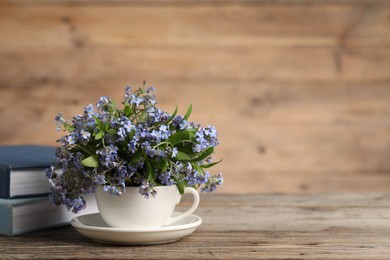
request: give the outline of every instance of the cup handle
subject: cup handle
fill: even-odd
[[[197,208],[199,204],[200,198],[199,193],[194,188],[190,187],[186,187],[184,190],[184,194],[189,193],[193,195],[194,201],[192,205],[188,210],[181,214],[177,216],[169,218],[167,222],[163,225],[169,225],[177,222],[185,218],[193,213]]]

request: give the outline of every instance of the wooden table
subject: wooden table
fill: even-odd
[[[15,237],[0,236],[0,259],[25,259],[48,258],[64,259],[68,258],[93,259],[153,259],[232,259],[390,259],[390,194],[367,193],[361,194],[339,194],[291,195],[285,194],[228,195],[224,194],[202,195],[201,205],[196,214],[202,217],[204,222],[194,233],[178,242],[154,246],[115,246],[96,243],[82,236],[70,226],[62,228]]]

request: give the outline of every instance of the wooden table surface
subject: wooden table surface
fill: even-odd
[[[390,194],[369,193],[337,194],[291,195],[285,194],[228,195],[224,194],[202,195],[201,205],[196,214],[202,217],[203,223],[193,234],[175,243],[153,246],[117,246],[100,244],[83,237],[71,226],[15,237],[0,236],[0,259],[34,259],[49,258],[64,259],[68,258],[85,259],[223,259],[384,259],[390,258]]]

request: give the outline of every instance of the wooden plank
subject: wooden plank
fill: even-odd
[[[389,46],[390,38],[388,17],[390,10],[390,5],[382,2],[366,4],[331,4],[309,5],[296,3],[288,5],[268,4],[242,5],[202,5],[188,6],[173,5],[161,7],[152,5],[142,6],[124,6],[118,5],[100,6],[99,4],[83,6],[72,5],[58,6],[16,6],[12,4],[0,7],[1,34],[0,45],[10,48],[18,46],[39,47],[88,46],[148,46],[152,47],[161,46],[187,47],[210,46],[222,47],[231,46],[240,47],[244,46],[259,47],[333,47],[342,49],[347,46],[364,47]]]
[[[183,114],[190,103],[194,103],[194,112],[191,119],[205,123],[215,123],[228,126],[232,119],[241,123],[229,125],[229,129],[223,131],[238,131],[242,125],[249,125],[255,130],[271,126],[277,127],[292,126],[303,127],[359,127],[372,128],[389,126],[390,107],[388,101],[390,97],[390,89],[387,82],[377,84],[371,83],[369,88],[366,84],[330,83],[319,83],[313,84],[264,81],[254,82],[244,82],[242,87],[235,82],[220,82],[198,79],[198,81],[163,79],[146,83],[156,87],[157,99],[161,108],[169,112],[174,110],[176,103],[179,107],[179,112]],[[124,79],[96,79],[80,78],[80,82],[72,79],[71,84],[57,79],[55,74],[46,78],[32,78],[30,82],[24,82],[17,78],[8,85],[4,84],[1,88],[2,99],[0,103],[2,110],[24,109],[27,114],[29,109],[44,109],[50,107],[45,113],[52,117],[58,112],[63,112],[69,117],[75,114],[82,113],[83,106],[91,103],[95,104],[101,95],[107,95],[118,102],[122,100],[125,86],[131,82]],[[134,80],[132,86],[136,88],[142,85],[141,79]],[[22,103],[21,107],[11,106],[18,102]]]
[[[315,86],[302,84],[273,84],[269,82],[255,83],[248,83],[245,88],[239,88],[233,83],[216,83],[211,86],[207,84],[199,84],[190,82],[172,83],[167,82],[157,86],[157,92],[159,104],[164,110],[172,111],[177,103],[182,113],[192,101],[194,107],[193,120],[205,123],[215,123],[226,129],[221,134],[227,131],[232,133],[240,131],[242,125],[247,125],[254,130],[242,130],[246,131],[252,131],[254,136],[258,130],[269,127],[299,127],[308,129],[314,127],[332,127],[340,129],[357,128],[361,127],[374,131],[376,127],[389,127],[389,108],[388,103],[390,92],[386,84],[371,85],[368,91],[365,85],[342,84],[338,85],[330,84],[324,84]],[[83,106],[91,103],[95,103],[101,95],[107,95],[118,101],[122,98],[125,81],[121,83],[106,81],[83,81],[64,87],[63,83],[55,81],[49,77],[46,81],[32,83],[29,88],[25,85],[17,85],[2,89],[2,108],[12,114],[12,109],[19,110],[24,109],[27,114],[29,108],[44,110],[47,106],[52,108],[42,112],[49,119],[54,117],[57,112],[63,112],[69,117],[74,114],[82,113]],[[229,125],[232,118],[241,123]],[[17,102],[21,102],[22,106],[10,107]],[[115,86],[111,89],[107,89],[108,86]],[[214,111],[208,110],[211,105]],[[36,117],[42,116],[37,113]]]
[[[80,6],[91,5],[120,5],[124,6],[129,5],[145,6],[152,5],[162,6],[177,5],[206,5],[219,5],[223,4],[230,5],[254,5],[263,4],[292,5],[301,4],[322,5],[325,3],[320,0],[196,0],[198,1],[190,0],[86,0],[81,2],[76,0],[59,0],[54,2],[49,0],[3,0],[0,4],[9,5],[45,5],[43,6],[68,5]],[[344,4],[342,5],[351,4],[357,5],[368,4],[372,4],[372,0],[331,0],[326,2],[328,4]],[[388,0],[377,0],[378,3],[388,4]]]
[[[369,83],[388,82],[390,78],[390,48],[376,48],[369,51],[364,48],[356,48],[348,50],[336,57],[333,50],[325,48],[306,48],[302,49],[288,48],[279,49],[275,48],[217,48],[211,47],[189,48],[112,48],[96,47],[84,49],[54,48],[28,49],[11,50],[0,48],[0,83],[2,87],[9,84],[28,83],[44,79],[65,82],[69,85],[88,79],[104,79],[141,82],[145,79],[150,82],[175,81],[190,81],[204,84],[211,81],[224,82],[252,82],[269,81],[305,83],[333,83],[338,82]]]
[[[27,49],[13,51],[4,48],[0,50],[0,78],[2,87],[7,83],[13,83],[34,81],[44,78],[65,82],[72,85],[80,80],[84,80],[89,78],[131,80],[135,79],[159,82],[163,80],[192,81],[222,81],[226,82],[247,80],[251,81],[270,80],[293,81],[326,81],[338,79],[333,52],[327,49],[284,49],[280,50],[272,48],[260,49],[247,49],[237,48],[219,49],[208,47],[194,49],[190,48],[111,48],[97,47],[78,50],[57,48]],[[375,80],[390,80],[386,69],[390,62],[379,68]],[[372,76],[359,73],[354,76],[360,81]],[[25,71],[22,75],[19,71]]]
[[[234,193],[264,193],[268,192],[289,193],[307,193],[330,192],[388,192],[390,183],[389,172],[385,171],[380,172],[376,171],[297,171],[293,169],[282,171],[260,171],[244,169],[245,173],[222,166],[219,168],[223,170],[225,180],[224,185],[216,192],[225,194]]]
[[[0,236],[0,253],[3,259],[16,259],[47,258],[48,254],[52,259],[61,259],[69,257],[80,259],[152,259],[156,258],[163,259],[387,259],[390,252],[389,239],[387,228],[390,214],[389,195],[380,193],[348,194],[333,193],[335,194],[298,195],[265,194],[261,195],[218,195],[202,196],[200,207],[195,213],[203,218],[203,222],[196,232],[178,242],[163,245],[143,247],[137,246],[128,247],[98,244],[82,236],[70,227],[35,233],[12,238]]]
[[[315,87],[308,85],[281,85],[277,84],[247,85],[246,89],[223,83],[212,85],[188,84],[163,84],[158,90],[160,105],[164,110],[173,111],[175,104],[179,106],[181,113],[192,102],[194,106],[193,120],[205,124],[215,124],[220,132],[221,143],[217,150],[217,158],[224,158],[224,162],[216,169],[225,172],[233,172],[272,171],[324,171],[382,171],[390,169],[390,162],[387,158],[390,136],[389,101],[390,91],[386,85],[371,85],[369,92],[364,85],[324,85]],[[10,88],[3,90],[3,99],[0,105],[0,117],[3,122],[9,122],[2,129],[1,142],[5,144],[29,142],[52,144],[60,137],[54,130],[53,119],[57,112],[63,112],[67,118],[82,113],[83,106],[97,101],[100,95],[107,95],[118,101],[122,99],[122,88],[107,90],[107,86],[112,85],[105,82],[85,83],[81,82],[67,88],[57,88],[51,83],[43,84],[39,83],[31,88]],[[12,106],[19,101],[21,106]],[[171,94],[180,92],[180,96]]]

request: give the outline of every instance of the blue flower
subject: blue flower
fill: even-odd
[[[122,178],[127,177],[128,175],[128,168],[124,165],[120,165],[117,169],[118,176]]]
[[[125,89],[125,100],[126,102],[126,98],[130,97],[132,93],[131,88],[132,90],[131,86],[126,86]]]
[[[212,126],[208,126],[205,128],[199,128],[197,132],[196,133],[196,144],[193,148],[194,153],[195,152],[200,152],[210,147],[213,147],[219,144],[219,141],[218,141],[216,129]]]
[[[141,158],[141,160],[134,164],[128,166],[128,176],[126,177],[130,177],[129,178],[133,176],[139,169],[143,169],[144,165],[144,162]]]
[[[111,100],[106,96],[102,96],[98,102],[97,102],[96,106],[99,110],[103,111],[111,104]]]
[[[174,127],[178,127],[182,122],[184,118],[183,116],[175,116],[173,120],[172,119],[172,124]]]
[[[170,134],[168,126],[164,125],[161,125],[159,129],[160,131],[160,135],[162,140],[168,139],[168,138]]]
[[[151,137],[158,142],[161,142],[162,138],[161,132],[154,130],[150,133],[150,135]]]
[[[95,114],[94,110],[94,106],[92,104],[88,104],[90,105],[84,107],[84,114],[87,119],[93,118],[91,117]]]
[[[149,87],[146,89],[146,93],[149,94],[150,92],[154,92],[157,90],[153,87]]]
[[[138,146],[139,146],[137,141],[138,140],[134,139],[130,141],[127,146],[130,152],[134,154],[137,150]]]
[[[148,156],[152,158],[156,155],[156,150],[154,150],[149,147],[147,147],[145,151]]]
[[[100,155],[100,162],[105,166],[108,168],[114,168],[117,164],[117,154],[118,148],[112,144],[110,145],[105,147],[100,150],[97,150],[96,153]]]
[[[119,128],[117,132],[118,136],[122,137],[121,138],[122,141],[126,136],[127,134],[127,131],[123,128]]]
[[[189,128],[190,126],[190,125],[186,120],[182,120],[180,124],[179,123],[180,130],[185,130]]]
[[[172,150],[172,152],[171,157],[174,158],[177,156],[178,150],[175,146]]]
[[[157,192],[153,188],[148,181],[145,180],[144,179],[139,187],[139,193],[145,197],[145,198],[149,199],[151,195],[153,198],[155,197]]]
[[[208,181],[210,176],[209,172],[206,171],[204,174],[201,174],[197,171],[192,171],[186,178],[187,181],[190,186],[193,186],[197,185],[206,184]]]
[[[69,211],[70,210],[74,213],[76,213],[85,208],[86,204],[84,199],[80,198],[73,199],[67,198],[66,200],[66,204]]]
[[[61,142],[62,144],[67,146],[72,145],[76,143],[76,137],[74,133],[71,133],[67,135],[62,137],[61,140]]]
[[[97,185],[104,185],[106,183],[105,176],[102,174],[98,174],[100,175],[95,176],[95,180],[94,180]]]
[[[134,95],[130,95],[129,103],[130,101],[130,103],[135,105],[138,106],[144,101],[144,99],[136,96]]]
[[[159,174],[158,178],[159,178],[162,184],[165,185],[170,186],[176,184],[176,182],[172,177],[170,173],[170,172],[166,171],[168,172],[166,172]]]
[[[63,114],[62,113],[58,113],[57,116],[56,116],[54,121],[56,125],[56,129],[57,131],[61,131],[61,127],[62,127],[65,121],[63,117]]]
[[[223,178],[222,173],[219,173],[219,174],[212,177],[208,180],[208,181],[201,189],[202,192],[212,192],[219,186],[223,184]]]
[[[105,185],[104,187],[103,185],[103,191],[105,192],[109,192],[113,195],[118,196],[122,195],[122,191],[117,187],[109,185]]]
[[[91,135],[87,130],[86,132],[83,128],[80,133],[82,139],[86,140],[88,141]]]

